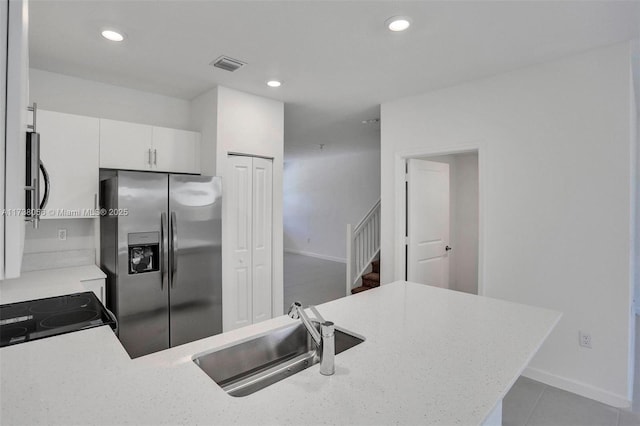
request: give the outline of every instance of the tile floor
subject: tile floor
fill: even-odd
[[[633,412],[619,409],[544,384],[521,376],[503,400],[503,426],[640,426],[640,397],[634,398],[638,403]],[[285,311],[293,301],[299,300],[305,305],[316,305],[345,296],[345,282],[346,264],[324,260],[296,254],[284,253],[284,291]],[[640,395],[640,380],[636,380],[634,389],[636,395]],[[640,355],[640,335],[636,338],[637,346],[636,353]],[[640,334],[640,321],[637,320],[636,333]],[[640,371],[640,360],[636,360],[636,371]]]
[[[544,384],[521,376],[503,401],[503,426],[510,426],[640,426],[640,415],[629,411],[615,408]]]
[[[346,264],[285,252],[284,257],[284,308],[286,313],[290,305],[295,301],[299,301],[304,305],[316,305],[340,298],[345,296],[345,286]]]

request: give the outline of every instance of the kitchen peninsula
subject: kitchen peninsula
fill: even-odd
[[[328,377],[320,375],[316,365],[246,397],[231,397],[192,362],[193,356],[230,345],[295,321],[284,316],[131,360],[109,327],[101,327],[7,347],[0,349],[1,424],[295,424],[416,424],[453,425],[500,424],[502,399],[559,320],[561,314],[553,311],[412,283],[396,282],[361,294],[340,299],[318,306],[323,316],[337,325],[365,337],[364,342],[336,356],[336,374]]]

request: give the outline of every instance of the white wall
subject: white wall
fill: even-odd
[[[382,111],[382,280],[387,283],[399,277],[394,248],[396,229],[395,204],[396,166],[399,156],[416,151],[450,152],[475,146],[480,148],[481,244],[481,293],[487,296],[555,309],[564,313],[562,320],[531,363],[526,374],[543,381],[615,405],[630,405],[630,392],[632,279],[630,266],[633,241],[630,225],[632,221],[632,148],[630,96],[631,92],[629,44],[624,43],[501,75],[383,104]],[[578,347],[578,329],[592,333],[593,349]]]
[[[378,200],[380,196],[380,150],[367,150],[356,153],[342,154],[337,155],[324,153],[318,149],[311,155],[286,159],[284,167],[284,250],[344,262],[346,254],[346,226],[349,222],[355,226]]]
[[[474,294],[478,294],[478,253],[479,223],[479,193],[478,170],[478,153],[455,154],[454,172],[454,184],[456,188],[456,203],[453,234],[454,238],[454,260],[455,270],[450,274],[454,279],[453,283],[454,289]]]
[[[195,98],[191,102],[191,126],[201,133],[201,147],[200,151],[201,161],[201,173],[204,175],[216,175],[216,154],[218,121],[217,117],[218,111],[218,88],[216,87],[211,90],[206,92]]]
[[[23,272],[46,269],[96,264],[96,259],[98,238],[95,234],[98,224],[97,219],[41,219],[38,230],[27,224],[26,229],[22,268]],[[58,240],[58,229],[66,229],[66,240]]]
[[[30,101],[38,103],[39,108],[55,111],[95,117],[112,119],[187,130],[192,130],[190,119],[191,106],[188,100],[180,99],[142,91],[45,71],[31,68],[30,73]]]
[[[445,163],[449,164],[450,178],[450,244],[452,249],[449,253],[449,288],[455,290],[478,295],[478,245],[479,207],[478,156],[476,152],[423,158],[426,160]]]
[[[273,158],[273,212],[272,235],[273,240],[272,301],[272,311],[275,315],[283,311],[283,178],[284,112],[284,103],[219,86],[217,90],[217,103],[216,174],[223,177],[223,195],[226,189],[224,182],[228,153],[232,152],[269,157]],[[229,297],[235,293],[226,287],[234,281],[230,278],[234,271],[229,267],[231,254],[227,251],[231,246],[225,242],[230,239],[229,230],[223,227],[222,252],[223,256],[223,326],[225,330],[230,329],[230,319],[227,315],[224,306],[235,306],[235,301]],[[223,204],[223,221],[231,213],[229,204]]]
[[[44,219],[40,221],[39,229],[35,229],[31,226],[26,226],[24,254],[29,254],[33,253],[88,249],[93,250],[95,246],[94,233],[94,219]],[[65,229],[67,232],[67,239],[63,241],[58,240],[58,229]]]

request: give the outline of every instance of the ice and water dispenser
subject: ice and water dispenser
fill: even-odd
[[[140,233],[128,233],[128,240],[129,274],[135,274],[159,271],[160,253],[160,236],[159,232],[142,232]]]

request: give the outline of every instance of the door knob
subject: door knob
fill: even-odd
[[[445,249],[445,251],[449,251],[453,249],[449,246],[446,246]]]

